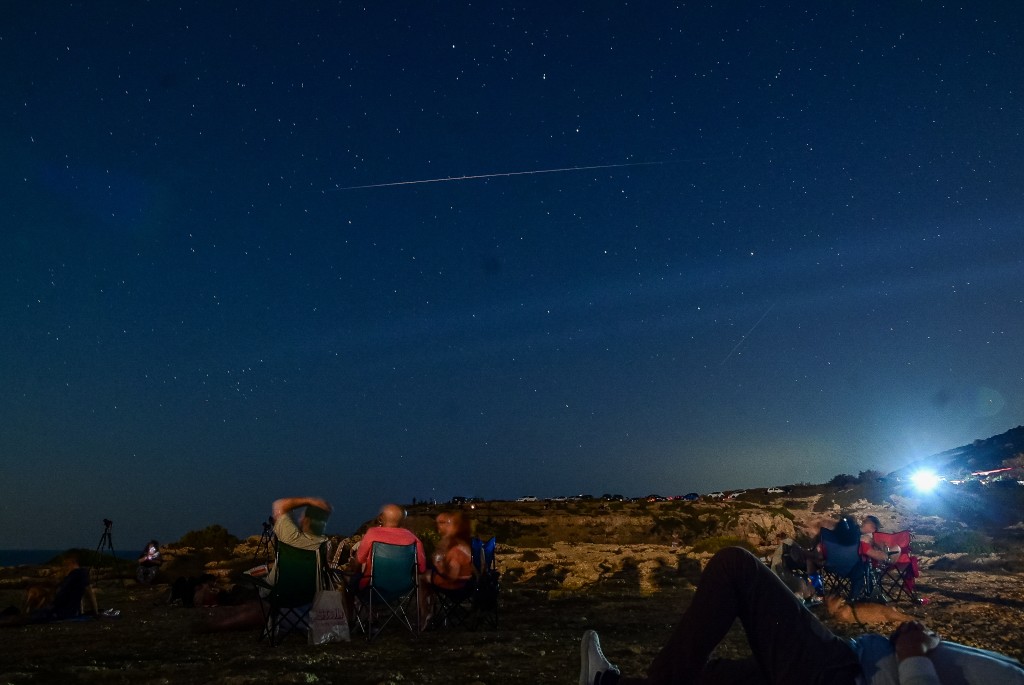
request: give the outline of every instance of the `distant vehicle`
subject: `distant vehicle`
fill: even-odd
[[[745,491],[737,491],[730,494],[725,498],[729,500],[734,500],[736,499],[741,495],[745,494],[747,492]]]
[[[516,502],[537,502],[538,498],[532,495],[528,495],[517,498]]]
[[[724,497],[725,496],[723,492],[717,491],[719,492],[712,492],[706,496],[710,499],[719,499]]]
[[[784,489],[777,487],[772,487],[765,490],[769,494],[780,494],[784,493]]]
[[[568,498],[565,496],[554,496],[556,497],[548,498],[548,501],[557,502],[566,502]]]
[[[700,495],[694,491],[683,496],[682,499],[686,501],[697,501],[700,499]]]
[[[453,496],[450,501],[451,504],[460,505],[464,504],[468,501],[466,497],[458,496]]]

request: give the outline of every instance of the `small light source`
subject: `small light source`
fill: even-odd
[[[911,476],[911,480],[917,490],[923,493],[931,492],[939,484],[940,478],[933,471],[927,470],[923,470],[917,472]]]

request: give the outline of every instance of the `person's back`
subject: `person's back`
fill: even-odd
[[[368,587],[372,573],[372,547],[374,542],[396,545],[404,545],[415,544],[417,553],[417,565],[419,573],[424,573],[427,567],[423,545],[419,538],[411,531],[399,526],[406,515],[403,509],[393,504],[389,504],[382,507],[377,519],[378,526],[369,528],[359,543],[355,556],[356,562],[360,565],[362,574],[358,585],[363,588]]]
[[[51,610],[54,616],[59,619],[75,618],[81,614],[82,601],[90,584],[90,574],[88,568],[76,567],[69,571],[56,590]]]

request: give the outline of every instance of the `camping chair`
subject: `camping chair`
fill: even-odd
[[[330,586],[329,576],[322,567],[320,550],[302,550],[277,541],[276,548],[276,579],[272,585],[260,578],[251,579],[267,593],[260,604],[263,611],[264,625],[259,638],[267,637],[272,647],[291,632],[307,632],[309,628],[309,611],[318,588]]]
[[[881,591],[888,600],[895,602],[904,597],[915,603],[920,601],[915,591],[916,579],[920,574],[918,558],[912,555],[911,543],[913,534],[908,530],[891,533],[875,532],[873,536],[875,543],[888,549],[899,550],[890,553],[889,561],[877,564]]]
[[[473,623],[475,628],[483,621],[493,629],[497,629],[498,625],[499,609],[500,573],[497,569],[496,562],[496,538],[492,536],[489,540],[483,541],[478,538],[472,538],[472,558],[475,575],[475,583],[471,600]]]
[[[431,625],[435,627],[455,627],[460,626],[470,629],[476,629],[483,621],[493,628],[497,628],[497,598],[499,586],[495,560],[496,538],[492,537],[486,542],[478,538],[471,539],[471,553],[473,576],[463,587],[455,589],[436,589],[435,594],[437,604]]]
[[[859,537],[848,543],[841,540],[838,533],[827,528],[821,528],[821,545],[824,561],[821,573],[824,587],[827,593],[837,594],[849,602],[873,599],[879,599],[878,586],[873,566],[861,556],[859,550],[860,544]]]
[[[462,587],[452,589],[434,588],[434,595],[436,603],[434,616],[430,626],[439,628],[456,627],[471,627],[469,621],[472,611],[471,601],[476,592],[477,578],[474,574]]]
[[[808,571],[809,553],[795,542],[790,543],[782,542],[773,555],[769,558],[767,563],[775,574],[796,594],[806,598],[807,593],[814,589],[813,581]]]
[[[366,633],[369,642],[395,617],[415,635],[419,632],[419,586],[417,572],[417,544],[396,545],[379,542],[372,542],[369,585],[355,596],[360,609],[357,613],[358,626]],[[411,602],[415,608],[415,621],[411,621],[406,610]],[[383,614],[383,619],[375,629],[375,613]]]

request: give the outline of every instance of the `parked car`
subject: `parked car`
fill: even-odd
[[[724,497],[724,493],[719,491],[720,492],[712,492],[706,496],[710,499],[720,499]]]
[[[700,499],[700,495],[694,491],[683,496],[682,499],[686,501],[697,501]]]
[[[516,502],[537,502],[538,500],[536,496],[528,495],[517,498]]]
[[[780,494],[784,493],[784,489],[777,487],[770,487],[765,491],[769,494]]]

